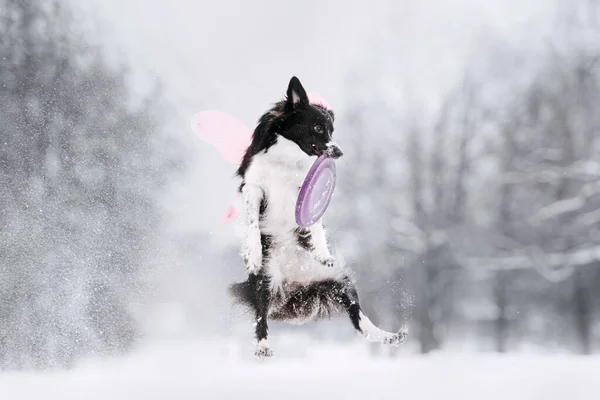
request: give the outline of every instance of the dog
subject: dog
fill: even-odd
[[[255,320],[256,358],[272,357],[273,352],[268,343],[268,321],[272,320],[298,324],[346,313],[356,331],[370,341],[397,346],[408,337],[405,327],[396,333],[386,332],[375,326],[361,309],[355,283],[351,271],[331,255],[321,220],[307,228],[300,227],[295,220],[295,206],[300,189],[311,166],[320,155],[326,154],[336,160],[344,154],[333,138],[335,116],[332,110],[321,104],[311,104],[306,92],[298,78],[294,76],[289,82],[286,96],[260,117],[250,144],[236,173],[241,180],[238,190],[243,198],[246,230],[242,254],[248,277],[246,281],[229,286],[229,293],[234,299],[254,313]]]

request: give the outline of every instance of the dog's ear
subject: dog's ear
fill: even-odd
[[[309,103],[309,100],[306,92],[298,78],[294,76],[290,80],[287,91],[287,96],[285,106],[285,111],[288,113],[294,111],[294,110],[308,107]]]

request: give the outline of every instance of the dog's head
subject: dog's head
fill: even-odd
[[[278,134],[297,144],[302,151],[310,156],[319,156],[325,153],[336,160],[343,155],[342,151],[332,138],[334,127],[334,113],[323,105],[311,103],[306,92],[298,78],[294,76],[289,83],[285,100],[277,104],[270,114],[274,117],[273,122]]]

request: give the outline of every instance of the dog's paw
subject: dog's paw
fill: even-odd
[[[246,252],[244,255],[244,261],[246,268],[248,274],[257,274],[260,269],[262,265],[262,253],[257,255],[253,252]]]
[[[330,257],[317,257],[317,261],[323,265],[331,268],[332,267],[335,265],[335,261],[334,258]]]
[[[404,326],[394,335],[390,338],[385,340],[384,343],[392,346],[395,347],[399,346],[407,339],[408,335],[408,331],[407,327]]]
[[[270,348],[266,339],[262,339],[258,344],[255,351],[254,356],[261,360],[265,358],[271,357],[273,356],[273,352],[271,348]]]

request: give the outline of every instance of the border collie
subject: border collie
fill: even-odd
[[[310,168],[318,156],[325,153],[335,159],[342,157],[342,151],[332,138],[334,127],[334,113],[324,106],[310,103],[306,91],[297,77],[291,77],[285,99],[278,102],[260,118],[251,142],[237,171],[242,181],[238,189],[244,200],[246,232],[242,253],[248,276],[247,281],[230,285],[229,292],[240,303],[248,307],[255,315],[256,356],[260,358],[273,356],[268,343],[268,319],[300,324],[346,312],[354,328],[369,341],[397,346],[407,338],[405,328],[396,333],[386,332],[376,327],[362,311],[351,272],[331,255],[321,220],[308,228],[299,227],[295,220],[295,207],[300,188]]]

